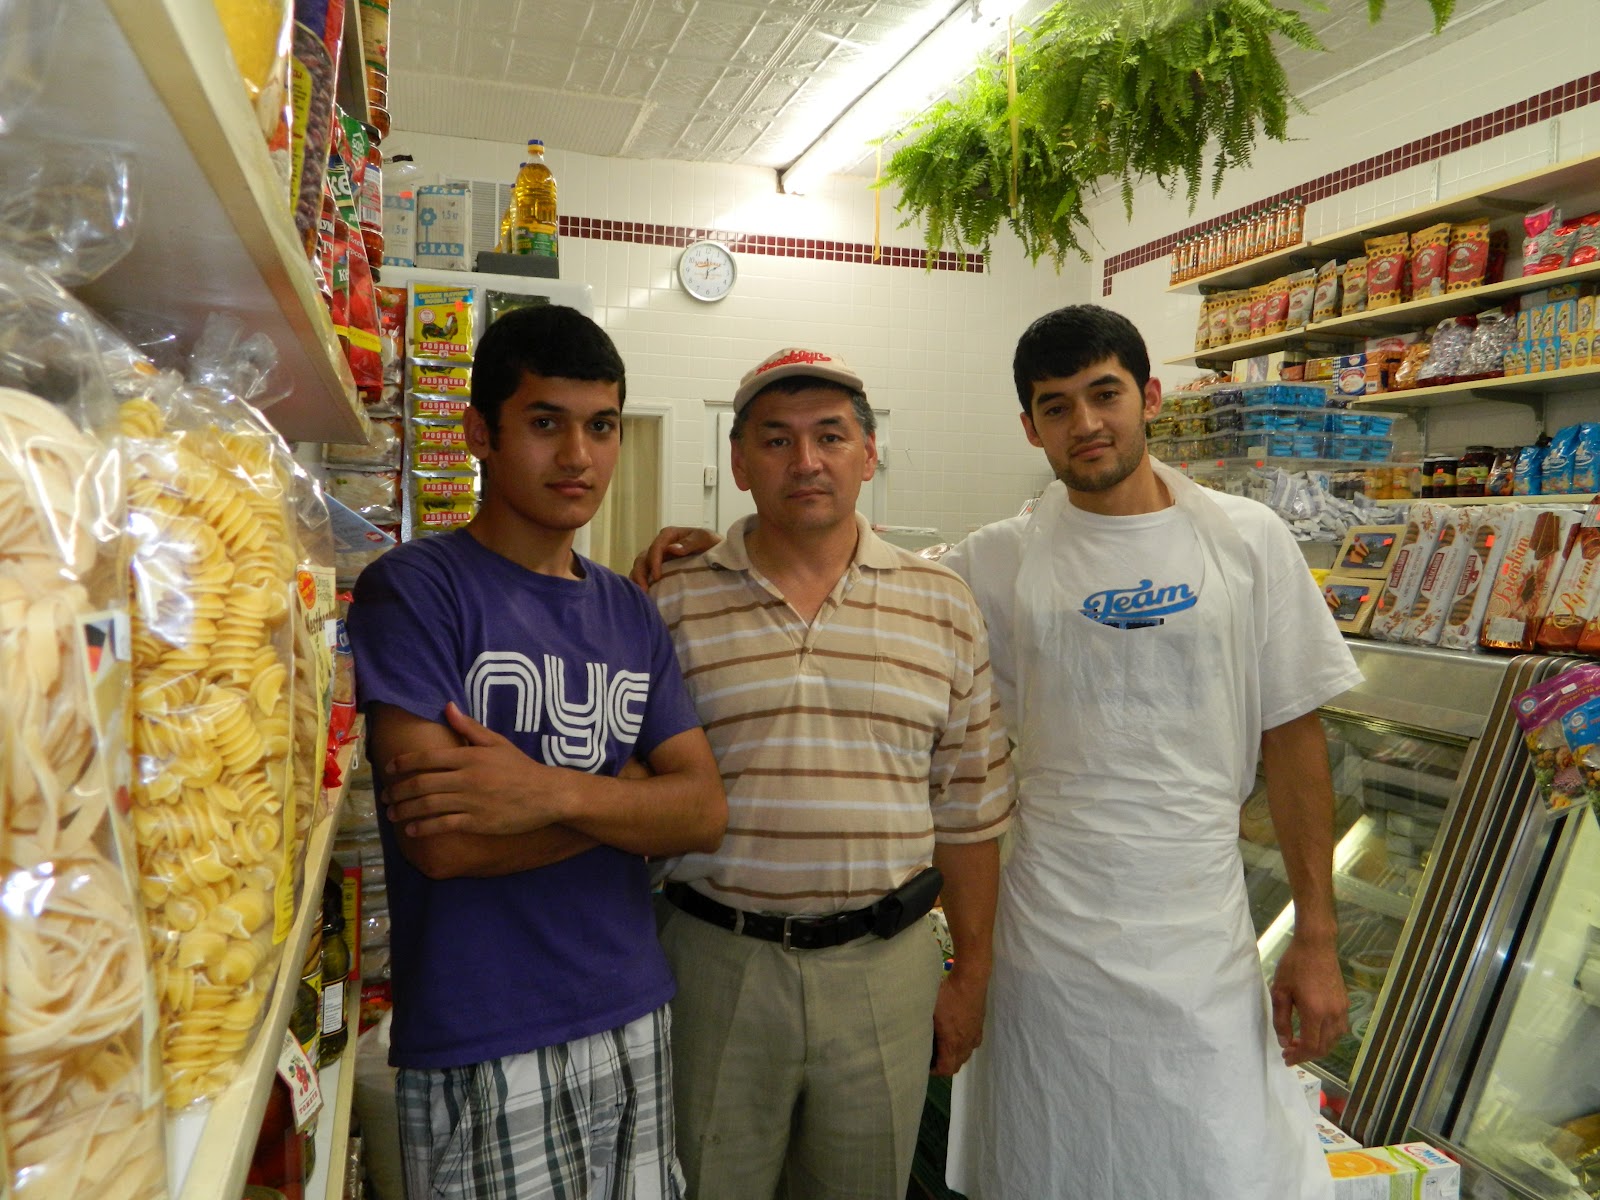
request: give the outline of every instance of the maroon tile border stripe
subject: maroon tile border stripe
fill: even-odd
[[[1309,204],[1349,189],[1478,144],[1600,100],[1600,70],[1557,87],[1365,159],[1334,172],[1301,183],[1224,214],[1181,229],[1106,259],[1103,269],[1103,295],[1110,295],[1115,274],[1170,254],[1180,240],[1298,196]]]
[[[559,217],[558,236],[651,245],[684,247],[703,238],[718,241],[739,253],[896,267],[930,268],[934,270],[985,273],[986,255],[971,251],[963,259],[953,252],[940,252],[929,262],[924,249],[883,245],[879,259],[874,263],[872,244],[801,238],[694,227],[564,216]]]

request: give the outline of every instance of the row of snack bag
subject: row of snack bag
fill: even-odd
[[[1421,502],[1409,506],[1405,525],[1360,527],[1350,530],[1324,586],[1324,596],[1345,631],[1380,639],[1461,650],[1474,649],[1508,652],[1540,651],[1600,655],[1600,528],[1579,508],[1512,505],[1464,507]]]

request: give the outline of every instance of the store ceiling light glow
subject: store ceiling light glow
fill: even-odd
[[[977,55],[1004,37],[1006,20],[1026,7],[1039,11],[1047,5],[1031,0],[972,0],[959,6],[922,37],[916,37],[917,22],[908,27],[908,34],[880,45],[872,60],[884,64],[876,73],[864,59],[859,75],[877,78],[875,83],[847,104],[841,96],[839,115],[779,177],[780,188],[786,193],[806,193],[828,174],[851,168],[870,152],[872,142],[892,132],[897,125],[923,109],[956,82]]]

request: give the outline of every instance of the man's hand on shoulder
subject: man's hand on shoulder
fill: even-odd
[[[424,749],[396,754],[381,770],[388,783],[384,798],[391,820],[404,835],[416,837],[455,833],[504,836],[534,832],[566,819],[570,805],[570,773],[535,762],[504,737],[478,723],[451,703],[446,707],[446,722],[466,743],[457,747]]]
[[[1326,1056],[1348,1028],[1348,998],[1334,941],[1331,937],[1307,937],[1293,936],[1276,968],[1270,992],[1273,1024],[1286,1064],[1292,1065]]]
[[[636,557],[628,578],[641,588],[647,589],[661,578],[663,565],[667,559],[687,557],[705,553],[720,543],[722,537],[710,530],[691,527],[665,527],[658,533],[649,546]]]

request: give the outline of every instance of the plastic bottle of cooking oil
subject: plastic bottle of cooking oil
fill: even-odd
[[[558,257],[556,180],[544,160],[544,146],[542,140],[532,138],[528,143],[528,160],[519,170],[514,187],[511,249],[514,253],[538,255],[553,258]]]
[[[514,231],[517,204],[514,187],[513,193],[506,206],[501,218],[495,251],[502,253],[513,253]],[[519,164],[519,175],[521,169],[527,165]]]

